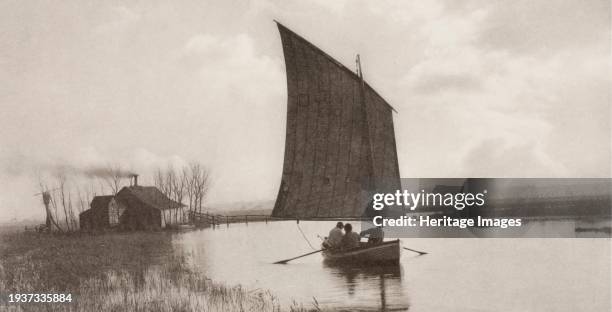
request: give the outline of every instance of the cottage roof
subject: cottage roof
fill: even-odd
[[[104,196],[95,196],[92,201],[90,205],[91,209],[105,209],[109,206],[110,201],[115,197],[111,195],[106,195]]]
[[[85,217],[87,217],[93,213],[93,210],[92,209],[89,209],[85,210],[79,214],[79,216],[80,218]]]
[[[151,186],[131,186],[129,187],[125,187],[118,193],[127,193],[132,195],[142,202],[148,205],[161,210],[182,207],[186,206],[173,200],[172,200],[162,193],[157,187]]]

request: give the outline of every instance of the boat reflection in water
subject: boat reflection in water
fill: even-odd
[[[249,290],[268,290],[276,296],[284,310],[296,302],[311,310],[315,299],[321,309],[327,311],[399,311],[408,309],[417,311],[610,311],[610,241],[606,239],[424,239],[402,239],[402,246],[429,252],[425,257],[403,250],[399,266],[339,267],[325,263],[321,254],[315,254],[292,261],[285,266],[272,263],[311,251],[294,221],[281,222],[236,224],[181,233],[173,236],[173,251],[181,255],[199,272],[216,282],[231,286],[240,285]],[[300,222],[300,226],[310,241],[315,242],[318,234],[325,233],[335,226],[335,221]],[[545,221],[532,226],[547,228],[561,226],[559,222]]]
[[[408,306],[407,295],[410,291],[405,277],[408,272],[403,270],[423,262],[407,253],[403,254],[400,263],[390,266],[373,265],[362,267],[353,265],[341,266],[326,263],[321,254],[315,254],[292,261],[286,265],[272,264],[280,259],[285,259],[291,256],[305,253],[308,247],[296,226],[295,222],[283,221],[268,223],[233,224],[230,226],[186,232],[175,236],[174,243],[175,251],[186,256],[187,260],[195,269],[213,280],[230,286],[239,284],[248,289],[259,289],[270,290],[279,300],[283,309],[291,306],[294,301],[311,309],[315,301],[322,310],[379,311],[383,306],[387,311],[401,309],[406,310]],[[301,222],[300,226],[311,239],[316,239],[316,234],[324,233],[334,226],[336,222]]]
[[[348,298],[353,299],[359,295],[358,288],[366,284],[373,288],[377,286],[380,296],[379,307],[373,307],[373,300],[369,301],[367,305],[359,306],[352,305],[348,307],[337,306],[338,309],[349,309],[352,311],[407,311],[409,308],[408,297],[402,294],[402,266],[399,264],[393,264],[377,266],[367,266],[356,264],[352,264],[324,261],[323,266],[327,273],[340,278],[336,279],[343,281],[343,285],[339,285],[339,288],[345,287]],[[387,295],[388,291],[392,292],[394,299],[388,302]],[[371,293],[373,289],[368,289]]]

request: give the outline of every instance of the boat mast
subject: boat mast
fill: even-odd
[[[367,182],[369,187],[368,191],[374,191],[374,187],[376,184],[374,180],[374,151],[370,136],[370,124],[368,116],[366,101],[365,96],[366,96],[365,89],[365,82],[363,78],[363,73],[359,54],[357,54],[356,59],[357,74],[360,80],[360,100],[363,111],[365,123],[365,133],[369,147],[370,155],[370,161],[369,166],[370,174]]]
[[[361,65],[360,60],[360,56],[358,53],[356,56],[356,68],[357,74],[359,77],[361,81],[362,88],[363,88],[364,82],[363,78]]]

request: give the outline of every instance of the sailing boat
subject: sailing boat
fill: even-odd
[[[392,192],[401,188],[392,113],[396,110],[364,81],[359,58],[357,58],[357,73],[352,71],[311,43],[281,24],[276,22],[281,36],[286,68],[288,94],[286,136],[284,163],[280,187],[272,215],[277,218],[304,220],[367,220],[375,211],[369,207],[372,193]],[[331,261],[357,260],[372,261],[399,261],[400,250],[399,239],[374,246],[366,246],[344,252],[323,251],[324,258]]]

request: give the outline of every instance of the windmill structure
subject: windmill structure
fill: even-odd
[[[46,216],[45,222],[44,229],[39,228],[39,230],[52,231],[52,226],[55,226],[58,231],[63,232],[61,228],[53,217],[50,208],[50,204],[52,200],[51,192],[55,191],[59,188],[55,188],[50,190],[44,190],[39,193],[34,194],[34,196],[41,196],[42,198],[43,204],[45,208]]]

